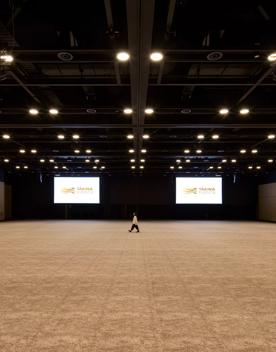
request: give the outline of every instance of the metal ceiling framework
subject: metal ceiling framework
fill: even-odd
[[[70,8],[64,13],[66,2],[62,0],[58,3],[50,1],[37,8],[34,0],[20,1],[15,11],[15,39],[12,35],[11,16],[8,0],[3,0],[0,15],[0,49],[13,53],[14,63],[0,66],[0,127],[2,134],[10,134],[10,140],[0,139],[0,166],[11,172],[56,172],[55,165],[64,172],[153,173],[179,172],[184,173],[214,173],[261,172],[255,168],[260,165],[262,171],[271,171],[276,163],[275,139],[268,139],[268,134],[276,134],[276,67],[267,61],[267,56],[276,49],[275,22],[276,5],[271,3],[257,4],[251,1],[225,3],[225,10],[218,0],[208,5],[199,1],[153,0],[99,0],[85,4],[83,8]],[[159,63],[150,62],[149,55],[155,49],[163,52],[164,60]],[[130,53],[130,61],[126,63],[116,61],[116,54],[120,49]],[[250,108],[250,115],[244,116],[239,115],[239,109],[245,106]],[[41,113],[37,116],[29,116],[28,109],[35,106]],[[230,111],[227,116],[219,116],[219,107],[228,107]],[[59,108],[58,116],[50,116],[47,110],[51,107]],[[144,111],[147,106],[154,108],[154,115],[146,116]],[[131,107],[134,113],[129,116],[123,114],[124,107]],[[72,134],[80,134],[80,140],[72,140]],[[205,140],[197,140],[198,133],[205,135]],[[56,139],[59,133],[66,135],[64,140]],[[29,153],[32,148],[38,149],[36,156]],[[151,139],[143,140],[143,133],[149,134]],[[219,140],[212,140],[212,134],[219,134]],[[132,132],[134,140],[129,140],[125,137]],[[246,149],[248,153],[240,154],[240,149]],[[202,13],[198,13],[199,2],[202,7]],[[143,148],[148,149],[146,154],[140,153]],[[19,149],[26,149],[24,154],[19,154]],[[85,153],[86,149],[92,149],[92,154]],[[251,149],[257,149],[258,153],[252,154]],[[128,150],[133,148],[135,153],[129,154]],[[74,149],[79,149],[81,153],[75,154]],[[139,163],[142,158],[146,160],[144,164]],[[183,149],[190,149],[186,155]],[[135,165],[135,170],[129,168]]]

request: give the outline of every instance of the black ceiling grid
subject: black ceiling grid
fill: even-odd
[[[276,4],[270,1],[222,1],[203,2],[199,0],[99,0],[83,3],[78,7],[63,0],[38,3],[34,0],[16,1],[12,15],[9,0],[2,0],[0,7],[0,54],[11,54],[15,58],[12,63],[0,62],[0,166],[9,172],[82,173],[164,173],[225,174],[270,172],[276,163],[275,137],[276,131],[276,71],[274,63],[267,60],[268,56],[276,50],[275,28]],[[130,60],[124,63],[116,60],[116,54],[122,50],[130,53]],[[150,55],[153,51],[160,51],[164,56],[161,62],[151,62]],[[154,115],[144,115],[145,107],[153,107]],[[53,116],[49,114],[49,108],[58,108],[60,114]],[[38,108],[39,114],[35,116],[29,114],[29,108]],[[132,115],[124,115],[123,110],[127,107],[134,109]],[[219,113],[220,108],[228,108],[229,112],[226,116]],[[249,114],[240,115],[240,108],[249,108]],[[140,159],[145,159],[144,169],[140,169]],[[72,134],[78,134],[80,139],[73,139]],[[133,134],[134,139],[127,139],[127,134]],[[64,134],[64,139],[58,139],[58,134]],[[143,139],[143,134],[148,134],[150,139]],[[130,148],[136,151],[132,154],[128,153]],[[140,153],[143,148],[147,150],[146,154]],[[199,134],[204,135],[204,139],[198,139]],[[37,149],[36,154],[31,153],[31,149]]]

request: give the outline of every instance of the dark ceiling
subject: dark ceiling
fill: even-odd
[[[267,57],[276,50],[276,1],[246,0],[241,1],[163,0],[112,0],[74,1],[0,0],[0,51],[14,55],[14,62],[7,64],[2,62],[0,68],[0,115],[1,135],[9,134],[11,139],[4,139],[0,135],[0,163],[8,172],[57,172],[57,167],[65,173],[101,172],[108,173],[154,172],[159,173],[232,173],[238,172],[253,173],[270,171],[276,164],[275,139],[268,139],[268,135],[276,133],[276,70]],[[123,63],[116,60],[116,55],[122,49],[130,54],[130,62]],[[165,58],[159,62],[151,62],[149,56],[152,51],[161,51]],[[47,109],[55,107],[60,111],[57,116],[50,116]],[[218,111],[222,106],[229,109],[228,116],[221,116]],[[241,115],[238,111],[245,106],[250,109],[249,115]],[[133,109],[132,115],[124,115],[123,110],[126,106]],[[29,108],[38,108],[38,116],[30,116]],[[144,111],[147,106],[154,109],[153,115],[145,115]],[[58,140],[57,134],[65,134],[65,140]],[[72,134],[79,134],[79,140],[72,140]],[[198,140],[197,134],[204,134],[205,140]],[[212,140],[212,134],[218,134],[220,139]],[[127,140],[127,134],[133,134],[133,140]],[[151,137],[145,141],[142,134],[147,134]],[[38,154],[32,154],[30,150],[36,148]],[[86,149],[92,149],[91,155],[86,153]],[[247,153],[241,154],[240,149],[246,149]],[[18,149],[25,149],[25,153],[21,154]],[[257,149],[257,153],[251,153],[252,149]],[[146,155],[140,152],[146,148]],[[134,154],[128,153],[132,147]],[[185,155],[184,149],[190,150]]]

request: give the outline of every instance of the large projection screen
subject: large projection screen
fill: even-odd
[[[75,203],[80,204],[100,204],[100,181],[99,177],[54,177],[54,203],[71,204]]]
[[[176,177],[176,204],[222,204],[222,177]]]

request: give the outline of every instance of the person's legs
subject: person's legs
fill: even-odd
[[[135,225],[137,232],[140,232],[139,229],[138,225]]]
[[[135,227],[134,223],[129,231],[129,232],[133,232],[132,231]]]

